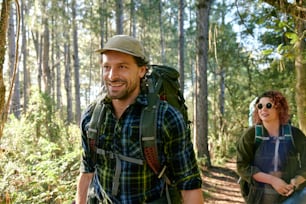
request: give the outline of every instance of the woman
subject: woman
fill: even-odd
[[[289,111],[288,104],[285,97],[279,91],[267,91],[257,98],[253,115],[254,126],[250,127],[239,140],[237,144],[237,171],[241,178],[240,183],[243,195],[247,203],[255,204],[253,203],[267,204],[282,203],[286,204],[293,203],[306,203],[306,184],[305,180],[306,176],[306,138],[301,130],[289,124]]]

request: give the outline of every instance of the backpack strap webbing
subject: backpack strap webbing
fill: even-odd
[[[103,100],[103,95],[96,100],[92,114],[91,121],[90,119],[89,126],[87,136],[88,143],[90,148],[90,152],[93,163],[96,164],[97,155],[96,152],[96,142],[99,135],[100,130],[102,123],[103,118],[104,120],[105,114],[105,110]]]
[[[154,90],[157,90],[154,88],[153,81],[149,78],[147,82],[148,84],[148,103],[147,107],[144,108],[141,115],[140,127],[140,134],[142,142],[144,155],[147,162],[150,167],[154,172],[155,174],[159,174],[160,170],[161,172],[161,167],[158,156],[158,151],[156,142],[157,122],[157,115],[160,102],[158,95]],[[158,82],[155,86],[160,86]]]
[[[269,140],[269,138],[264,136],[264,130],[263,125],[255,125],[255,143],[256,147],[258,147],[260,143],[264,140]],[[295,146],[294,141],[292,135],[291,129],[291,125],[290,124],[286,124],[281,126],[282,130],[282,136],[284,136],[284,139],[287,140],[291,140],[291,141],[294,147]]]
[[[255,125],[255,147],[257,148],[263,140],[269,140],[269,138],[264,136],[264,130],[263,125]]]
[[[291,141],[294,147],[295,145],[292,135],[291,126],[290,124],[284,124],[286,125],[282,125],[282,131],[283,135],[285,138],[285,140],[291,140]]]

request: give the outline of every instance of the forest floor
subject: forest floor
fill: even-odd
[[[207,204],[243,204],[244,202],[240,192],[240,188],[237,182],[239,177],[235,171],[236,167],[236,162],[231,160],[226,162],[223,166],[213,166],[209,168],[205,167],[201,167],[203,179],[204,203]]]

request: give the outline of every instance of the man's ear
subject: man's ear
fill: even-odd
[[[142,78],[144,77],[147,71],[147,67],[146,66],[142,66],[138,68],[140,69],[139,73],[139,77]]]

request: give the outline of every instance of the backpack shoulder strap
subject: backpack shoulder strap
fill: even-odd
[[[283,135],[285,138],[285,140],[291,140],[292,143],[295,148],[295,143],[293,139],[292,133],[291,126],[290,124],[284,124],[286,125],[282,125],[282,129]]]
[[[160,98],[159,100],[158,95],[155,91],[152,79],[148,79],[148,105],[142,111],[140,123],[140,135],[142,142],[143,146],[143,150],[145,158],[148,164],[155,174],[159,174],[161,167],[158,156],[158,150],[156,141],[157,127],[157,115],[160,102]]]
[[[90,122],[89,121],[89,126],[87,134],[87,138],[90,149],[90,152],[93,163],[96,164],[96,160],[97,156],[96,151],[96,141],[99,135],[101,124],[102,126],[102,121],[105,115],[105,110],[103,101],[104,97],[103,99],[104,96],[100,96],[94,103],[94,106]]]
[[[172,203],[172,199],[177,198],[177,203],[181,203],[180,200],[181,200],[180,195],[177,191],[173,190],[173,196],[170,192],[168,185],[171,185],[171,182],[165,173],[166,169],[166,165],[162,167],[160,161],[158,157],[158,149],[156,139],[157,141],[157,116],[160,103],[160,99],[157,92],[155,91],[160,89],[154,89],[153,82],[151,79],[148,79],[148,105],[142,111],[140,123],[140,137],[142,141],[143,148],[143,152],[145,157],[145,159],[149,166],[157,176],[160,179],[164,179],[166,186],[166,191],[167,203]],[[161,86],[161,82],[160,80],[156,82],[156,86]]]
[[[256,148],[258,147],[263,140],[268,140],[268,138],[264,136],[264,130],[263,125],[255,125],[255,142]],[[291,140],[292,143],[295,148],[295,144],[292,136],[291,125],[289,124],[284,124],[286,125],[282,125],[282,131],[283,135],[285,138],[285,140]]]
[[[270,138],[265,137],[264,134],[264,130],[263,125],[255,125],[255,144],[256,150],[257,148],[261,143],[263,140],[267,140]]]

